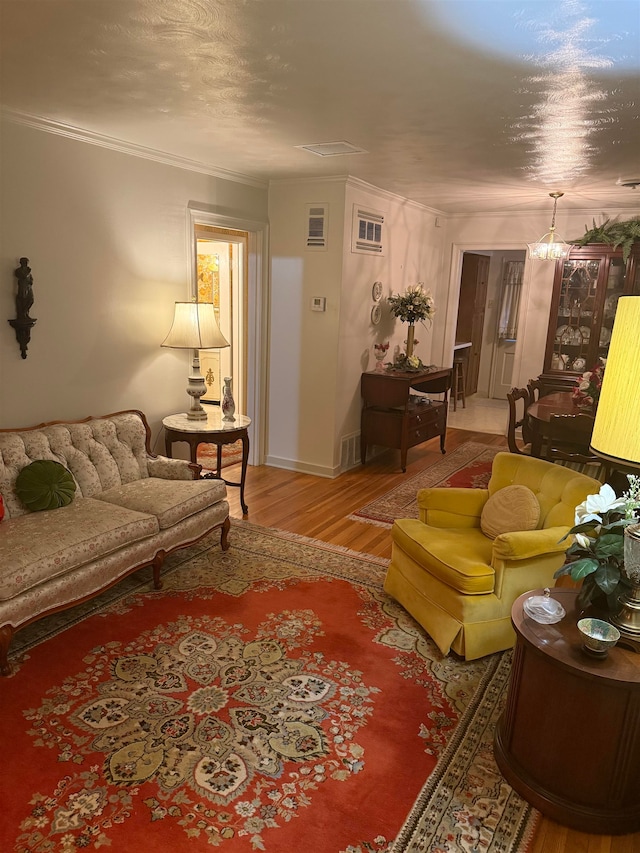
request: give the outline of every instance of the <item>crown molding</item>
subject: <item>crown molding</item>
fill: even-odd
[[[438,217],[447,215],[445,211],[425,205],[421,203],[402,196],[369,183],[361,179],[351,176],[347,176],[346,182],[349,187],[360,190],[374,193],[376,196],[388,199],[409,207],[425,212]]]
[[[260,189],[268,189],[268,181],[228,170],[199,161],[181,157],[162,151],[149,148],[95,132],[65,124],[57,121],[6,108],[2,108],[2,118],[10,122],[97,146],[171,166],[246,185]]]
[[[368,192],[379,198],[384,198],[395,202],[439,217],[447,214],[439,209],[430,207],[387,190],[381,188],[366,181],[347,174],[341,175],[319,176],[302,176],[295,178],[277,178],[269,180],[269,185],[298,185],[306,183],[313,184],[342,183],[347,187],[361,191]]]

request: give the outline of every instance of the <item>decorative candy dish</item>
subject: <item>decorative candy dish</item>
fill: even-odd
[[[524,601],[523,609],[526,614],[535,621],[541,624],[553,624],[558,622],[567,614],[562,604],[550,596],[550,591],[548,588],[544,590],[544,595],[533,595]]]

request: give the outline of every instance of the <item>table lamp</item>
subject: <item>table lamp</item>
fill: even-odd
[[[161,346],[170,348],[193,349],[193,361],[188,380],[187,393],[191,398],[191,405],[186,418],[193,420],[207,420],[207,414],[200,404],[200,399],[206,392],[205,380],[200,372],[199,349],[225,348],[230,345],[221,332],[215,317],[213,303],[176,302],[172,326]]]
[[[610,464],[612,468],[640,475],[640,348],[639,344],[640,316],[640,296],[622,296],[618,302],[599,401],[591,441],[591,450]],[[619,628],[624,639],[632,640],[636,650],[640,652],[640,536],[625,536],[625,551],[624,572],[631,589],[620,598],[621,611],[610,620]]]

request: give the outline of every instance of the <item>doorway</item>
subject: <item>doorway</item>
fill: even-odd
[[[267,351],[268,331],[268,224],[263,221],[224,216],[194,202],[188,204],[186,238],[188,247],[187,274],[192,298],[198,297],[197,266],[197,239],[222,244],[232,244],[232,257],[229,262],[231,272],[238,287],[235,298],[232,286],[229,298],[232,309],[223,332],[232,345],[226,352],[229,373],[225,373],[225,361],[220,361],[219,376],[231,376],[234,381],[234,396],[238,403],[235,409],[251,418],[249,460],[249,465],[263,465],[266,453],[266,428],[268,355]],[[225,309],[221,291],[221,318]]]
[[[466,393],[468,397],[477,393],[479,397],[504,400],[513,383],[513,378],[525,255],[525,251],[495,250],[463,252],[455,343],[470,342],[466,382]]]
[[[247,412],[247,380],[246,357],[247,325],[246,311],[247,299],[247,265],[246,261],[248,232],[200,224],[194,226],[194,235],[196,242],[196,265],[197,297],[199,302],[212,302],[220,330],[230,344],[229,348],[200,351],[201,372],[205,378],[206,393],[200,401],[205,404],[220,405],[223,378],[231,376],[233,393],[237,410],[243,413]]]

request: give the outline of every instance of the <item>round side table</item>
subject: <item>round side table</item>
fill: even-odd
[[[527,592],[515,601],[512,611],[512,621],[517,637],[506,707],[496,727],[494,750],[499,769],[514,790],[552,820],[585,832],[608,835],[634,832],[640,829],[640,655],[617,645],[603,658],[593,657],[583,650],[577,624],[581,614],[576,610],[577,590],[553,589],[550,594],[564,606],[566,614],[560,622],[552,625],[538,624],[524,613],[523,602],[533,594],[541,595],[544,591]]]
[[[249,511],[244,499],[244,492],[249,450],[248,428],[252,420],[243,414],[235,414],[235,421],[224,421],[219,407],[207,407],[207,420],[190,420],[185,413],[176,414],[165,417],[162,422],[165,430],[165,438],[166,456],[171,457],[173,442],[185,442],[189,444],[191,462],[197,462],[197,448],[200,443],[210,443],[217,445],[217,465],[216,476],[224,481],[226,485],[239,487],[241,508],[245,516]],[[242,457],[240,482],[228,481],[221,476],[222,446],[227,444],[234,443],[240,439],[242,443]]]

